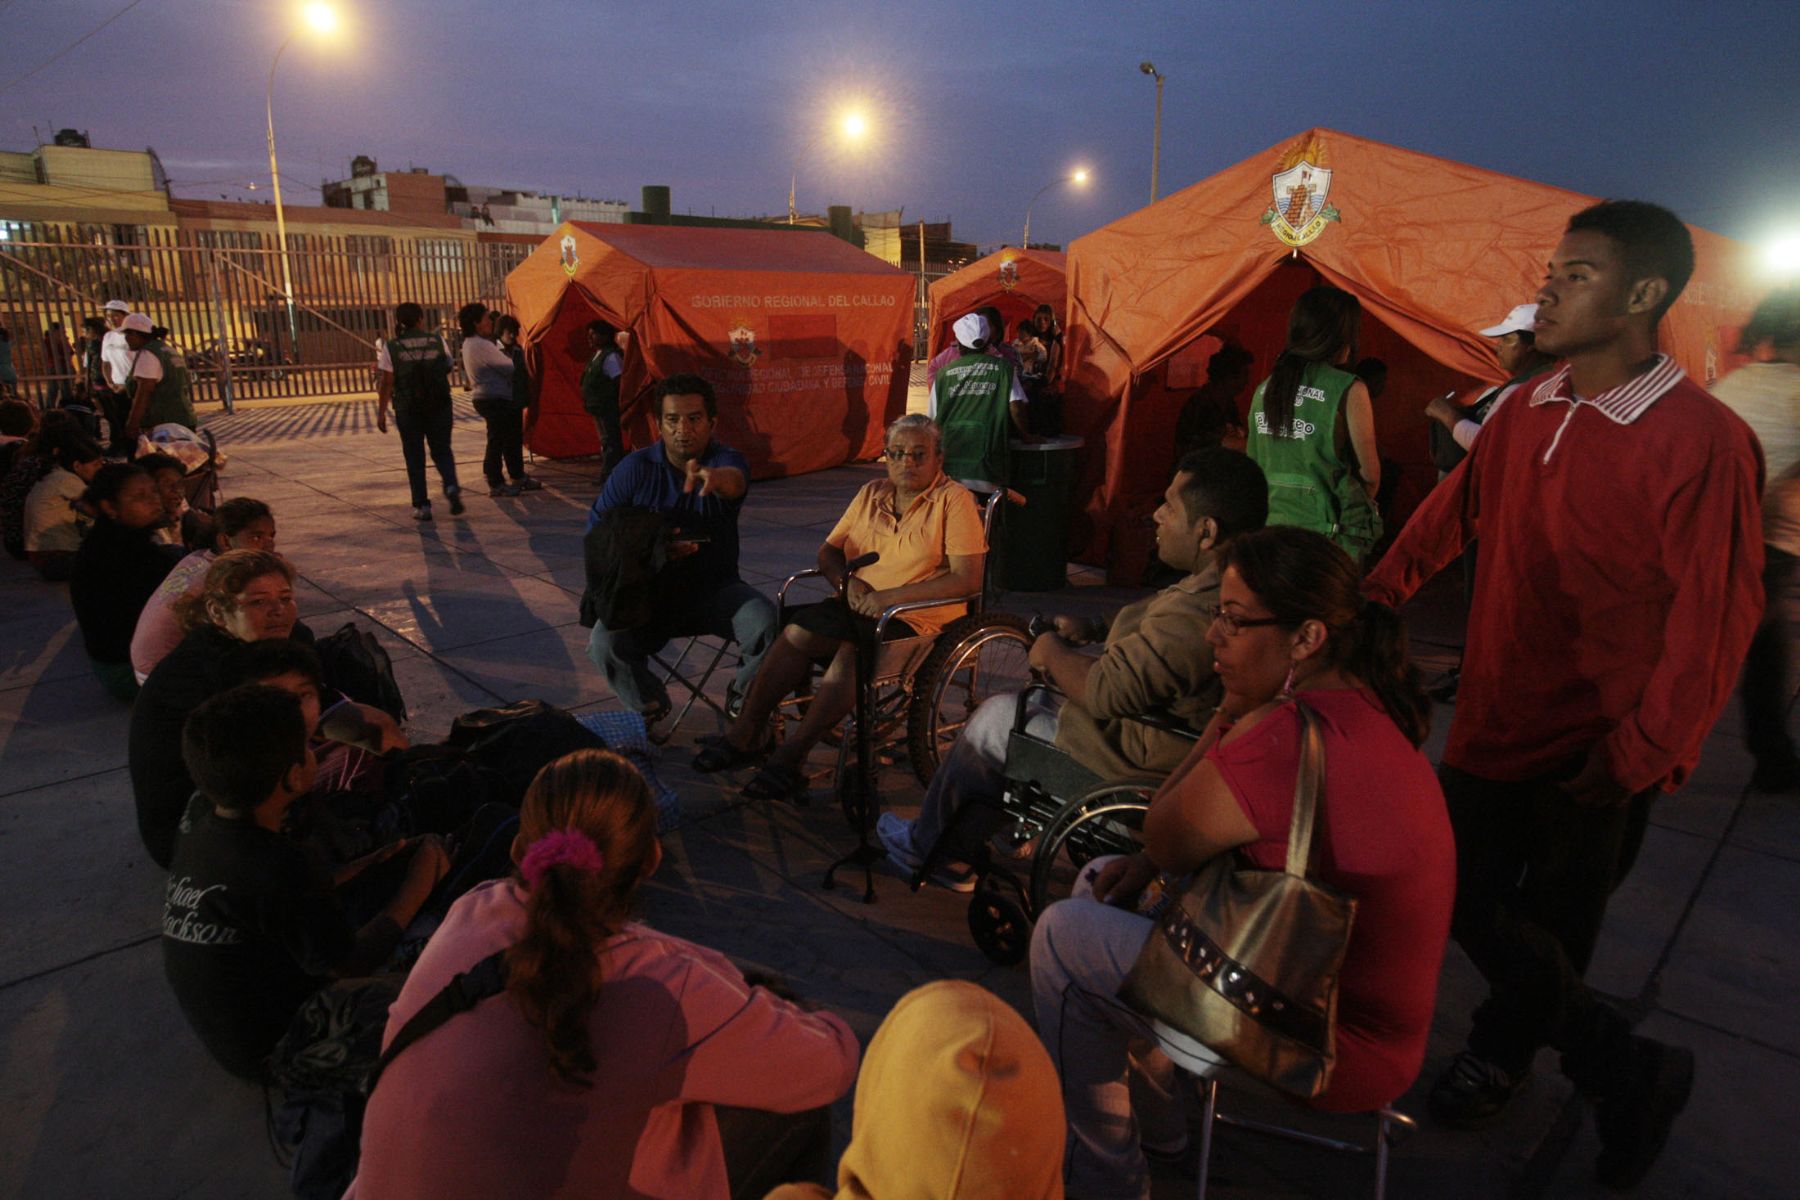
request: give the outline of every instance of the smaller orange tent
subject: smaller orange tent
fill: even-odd
[[[1060,252],[1006,248],[982,258],[928,285],[928,359],[953,342],[953,321],[978,308],[989,305],[997,307],[1010,328],[1017,321],[1032,314],[1040,304],[1051,304],[1060,325],[1064,319],[1066,290],[1066,255]]]
[[[871,457],[882,448],[886,422],[904,412],[915,286],[913,277],[825,232],[565,222],[507,277],[505,289],[538,383],[540,412],[531,448],[551,458],[597,453],[598,436],[581,403],[580,378],[591,357],[584,328],[599,318],[631,333],[621,385],[626,443],[636,449],[655,439],[648,397],[656,379],[695,372],[713,384],[719,403],[719,438],[745,454],[757,479],[797,474]]]
[[[1328,130],[1315,128],[1074,241],[1070,249],[1066,423],[1090,448],[1084,468],[1085,523],[1075,534],[1086,561],[1105,562],[1109,544],[1168,483],[1175,423],[1201,353],[1228,339],[1254,353],[1253,380],[1265,377],[1284,343],[1288,312],[1300,292],[1320,282],[1347,289],[1363,304],[1360,353],[1384,358],[1390,369],[1387,390],[1374,412],[1382,456],[1399,469],[1389,526],[1397,528],[1436,479],[1427,454],[1425,404],[1432,396],[1502,379],[1492,347],[1477,331],[1533,297],[1569,216],[1595,202],[1588,196]],[[1696,272],[1659,329],[1662,347],[1697,381],[1707,385],[1731,366],[1736,334],[1756,299],[1745,246],[1692,226]]]

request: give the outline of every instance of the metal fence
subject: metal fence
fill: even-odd
[[[474,242],[465,238],[288,234],[288,262],[294,289],[295,329],[291,335],[281,282],[283,265],[271,234],[147,226],[35,225],[6,229],[0,244],[0,325],[9,330],[23,398],[47,404],[66,387],[79,387],[82,318],[99,315],[106,300],[122,299],[170,331],[170,340],[187,354],[195,402],[231,405],[234,400],[366,392],[373,389],[373,343],[391,331],[393,306],[408,300],[424,306],[427,326],[451,332],[457,307],[472,300],[502,306],[505,276],[534,248],[528,245]],[[53,345],[51,323],[59,323],[73,350],[67,358]]]

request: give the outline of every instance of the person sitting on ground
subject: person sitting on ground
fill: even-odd
[[[1060,1168],[1065,1121],[1056,1072],[1034,1030],[1011,1006],[976,984],[960,980],[940,980],[914,989],[896,1002],[871,1041],[856,1086],[852,1136],[838,1164],[836,1192],[814,1184],[792,1184],[770,1191],[764,1200],[920,1200],[945,1196],[966,1200],[1059,1200],[1064,1195]]]
[[[130,655],[135,676],[140,685],[159,661],[177,646],[184,636],[172,607],[177,601],[200,590],[210,566],[220,554],[239,549],[274,551],[277,527],[269,505],[247,497],[235,497],[221,503],[213,515],[211,545],[191,552],[179,561],[143,607],[131,640]]]
[[[1236,538],[1222,553],[1221,603],[1209,634],[1226,697],[1198,746],[1156,794],[1144,819],[1142,852],[1094,861],[1082,870],[1074,897],[1047,907],[1034,928],[1030,959],[1037,1028],[1059,1069],[1069,1121],[1067,1184],[1081,1195],[1147,1195],[1142,1144],[1177,1151],[1186,1139],[1186,1119],[1172,1099],[1173,1066],[1161,1050],[1127,1061],[1134,1039],[1163,1040],[1180,1051],[1187,1065],[1220,1061],[1219,1054],[1167,1027],[1156,1028],[1118,998],[1121,985],[1157,924],[1135,907],[1159,874],[1171,900],[1182,878],[1221,854],[1236,853],[1261,870],[1281,870],[1285,862],[1302,745],[1299,703],[1313,711],[1324,742],[1316,878],[1357,902],[1336,996],[1336,1065],[1314,1108],[1361,1113],[1390,1104],[1413,1083],[1424,1058],[1456,884],[1455,849],[1442,791],[1420,746],[1427,734],[1430,712],[1396,612],[1362,598],[1356,564],[1320,534],[1277,526]]]
[[[1183,576],[1176,583],[1119,611],[1109,623],[1064,616],[1032,645],[1031,662],[1067,699],[1061,703],[1038,691],[1028,709],[1026,732],[1054,742],[1099,782],[1129,776],[1165,776],[1185,759],[1193,740],[1136,721],[1154,715],[1203,731],[1218,701],[1219,687],[1206,634],[1219,594],[1218,555],[1233,537],[1262,528],[1267,512],[1267,486],[1261,470],[1243,454],[1214,447],[1184,458],[1155,515],[1158,556]],[[987,803],[991,818],[964,823],[948,860],[929,879],[959,892],[974,888],[974,873],[961,863],[997,828],[1008,741],[1017,717],[1018,693],[990,695],[972,714],[929,784],[917,819],[909,821],[883,811],[876,830],[894,866],[911,876],[968,803]],[[1079,649],[1097,642],[1105,647],[1098,657]]]
[[[134,705],[129,736],[129,764],[139,833],[154,861],[166,868],[172,854],[181,816],[193,791],[193,782],[180,755],[180,731],[185,720],[202,702],[237,682],[240,656],[247,644],[274,638],[291,638],[309,646],[315,641],[312,632],[297,619],[292,567],[276,553],[256,550],[233,550],[220,555],[209,569],[201,589],[174,604],[176,619],[185,632],[182,640],[148,675]],[[380,729],[380,751],[407,746],[406,736],[390,716],[371,706],[358,706],[365,719]]]
[[[184,485],[187,470],[179,458],[163,453],[153,453],[138,456],[132,463],[151,474],[164,512],[163,518],[154,529],[155,540],[163,544],[178,546],[183,544],[183,523],[190,510]]]
[[[358,928],[338,893],[378,859],[372,858],[334,880],[318,872],[281,831],[288,808],[311,788],[316,768],[299,697],[275,687],[251,685],[232,689],[198,706],[183,728],[181,752],[201,794],[211,806],[177,848],[165,892],[162,942],[165,973],[190,1027],[221,1066],[244,1080],[263,1081],[265,1060],[306,998],[336,977],[363,976],[382,967],[449,867],[449,859],[440,840],[429,836],[410,843],[400,879]]]
[[[4,477],[10,470],[22,448],[37,428],[37,414],[35,409],[26,402],[18,400],[0,401],[0,478]]]
[[[1254,362],[1254,356],[1240,345],[1226,344],[1208,359],[1207,381],[1184,403],[1177,421],[1175,436],[1177,461],[1196,450],[1214,445],[1242,451],[1246,444],[1246,431],[1239,401],[1250,382],[1250,369]]]
[[[853,709],[856,641],[871,649],[882,610],[904,602],[960,599],[981,591],[986,544],[981,517],[971,492],[945,475],[940,430],[927,416],[908,413],[889,426],[886,443],[887,478],[864,484],[818,551],[818,568],[834,588],[842,582],[848,562],[873,551],[881,557],[849,581],[847,606],[835,598],[796,609],[754,681],[742,710],[721,737],[706,739],[693,764],[703,774],[767,760],[743,792],[756,799],[790,799],[806,788],[802,766],[809,750]],[[828,663],[804,716],[787,740],[771,749],[766,745],[769,719],[779,703],[809,680],[815,661]],[[962,603],[952,603],[909,612],[888,622],[884,637],[931,637],[964,612]]]
[[[195,429],[199,423],[189,395],[189,375],[185,356],[167,341],[167,330],[157,327],[143,313],[134,313],[126,317],[121,328],[131,353],[130,379],[133,385],[129,410],[125,418],[125,436],[134,444],[140,432],[162,424],[175,424]]]
[[[97,470],[81,501],[96,514],[95,523],[75,555],[69,579],[72,606],[95,674],[113,695],[129,703],[140,690],[129,659],[132,636],[145,605],[182,557],[180,549],[158,542],[154,536],[165,510],[150,474],[134,464],[111,464]]]
[[[25,495],[21,511],[21,537],[26,556],[42,578],[51,581],[66,580],[73,567],[75,555],[92,523],[92,512],[81,506],[81,497],[105,461],[101,447],[72,421],[52,421],[61,414],[46,414],[33,451],[22,451],[14,472],[26,475],[43,468]]]
[[[822,1173],[830,1139],[828,1105],[850,1090],[859,1055],[853,1031],[834,1014],[806,1011],[747,980],[724,955],[631,921],[635,898],[662,860],[653,801],[640,774],[610,751],[583,749],[543,767],[525,797],[513,849],[516,877],[476,887],[454,904],[426,947],[390,1013],[386,1046],[452,981],[498,954],[506,993],[478,1002],[394,1056],[368,1101],[359,1171],[346,1200],[583,1196],[753,1197],[798,1174]]]
[[[600,621],[594,623],[587,651],[624,707],[654,723],[671,710],[667,690],[651,669],[650,658],[673,637],[703,634],[735,640],[742,660],[728,691],[728,708],[736,708],[775,636],[775,607],[765,595],[739,578],[739,515],[749,488],[749,462],[739,451],[715,439],[717,403],[711,384],[699,376],[677,373],[657,386],[655,403],[661,431],[660,441],[626,455],[608,477],[587,518],[590,532],[610,510],[636,508],[666,514],[675,551],[656,578],[657,593],[666,599],[650,622],[626,629],[610,630]]]

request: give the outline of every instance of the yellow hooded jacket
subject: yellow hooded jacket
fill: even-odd
[[[786,1185],[770,1193],[766,1200],[1062,1200],[1065,1118],[1056,1071],[1035,1032],[1013,1008],[972,982],[945,979],[915,989],[897,1002],[868,1047],[855,1093],[852,1139],[840,1161],[836,1196],[813,1184]]]

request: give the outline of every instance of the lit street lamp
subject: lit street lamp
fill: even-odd
[[[296,35],[294,30],[283,40],[272,61],[268,78],[267,99],[267,134],[283,291],[290,338],[289,348],[294,360],[298,361],[297,323],[281,194],[273,115],[273,90],[276,68],[283,53]],[[315,2],[306,5],[300,12],[304,23],[313,33],[330,36],[338,27],[338,15],[328,4]]]
[[[1078,186],[1086,185],[1091,173],[1085,168],[1078,168],[1069,174],[1050,181],[1036,192],[1029,203],[1026,211],[1021,245],[1021,249],[1029,249],[1030,245],[1029,233],[1032,207],[1037,199],[1050,189],[1066,182]]]
[[[1151,61],[1145,60],[1138,65],[1141,73],[1154,77],[1156,92],[1151,184],[1150,189],[1150,202],[1154,203],[1159,195],[1160,137],[1164,75],[1157,70]]]
[[[794,225],[797,219],[796,194],[798,165],[832,133],[832,129],[826,129],[813,138],[796,157],[791,175],[788,202],[788,224]],[[848,143],[859,143],[869,132],[868,122],[861,112],[852,111],[843,115],[837,123],[836,130]]]

